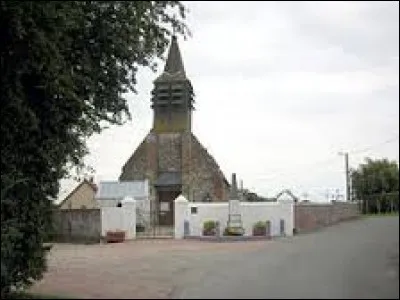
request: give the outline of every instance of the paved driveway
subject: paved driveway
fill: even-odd
[[[313,233],[272,241],[263,241],[239,243],[213,243],[190,241],[161,240],[153,241],[138,241],[122,244],[80,246],[66,245],[56,245],[49,257],[49,271],[42,282],[33,287],[33,291],[45,293],[88,298],[273,298],[399,298],[399,217],[373,217],[339,224]]]

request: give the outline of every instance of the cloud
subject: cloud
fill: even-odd
[[[247,2],[185,2],[191,11],[188,22],[194,36],[187,41],[179,40],[187,74],[192,81],[196,95],[196,110],[193,114],[193,131],[216,159],[228,178],[235,171],[246,187],[250,187],[262,194],[271,196],[283,188],[292,188],[298,195],[306,192],[315,200],[324,200],[327,189],[344,191],[343,158],[337,155],[338,150],[349,151],[366,148],[398,135],[399,117],[399,2]],[[128,97],[134,120],[121,127],[110,129],[88,141],[92,152],[86,160],[94,165],[98,179],[117,179],[123,164],[144,137],[152,125],[152,112],[150,108],[150,93],[156,74],[141,69],[137,87],[139,94]],[[366,154],[375,157],[387,157],[398,160],[398,140],[359,154],[350,155],[350,163],[356,167]]]

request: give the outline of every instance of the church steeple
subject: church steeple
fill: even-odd
[[[176,36],[173,36],[171,42],[166,62],[163,73],[154,81],[154,88],[152,92],[152,106],[154,113],[153,131],[160,132],[176,132],[191,131],[191,113],[193,109],[194,98],[193,89],[190,81],[186,76],[184,67]]]
[[[178,81],[187,80],[185,71],[183,63],[176,36],[172,36],[172,37],[170,46],[166,62],[163,73],[155,80],[155,83],[160,82],[165,82]]]
[[[177,37],[174,35],[172,39],[167,59],[165,66],[164,71],[170,74],[183,73],[181,74],[185,75],[184,65],[183,64],[177,40]]]

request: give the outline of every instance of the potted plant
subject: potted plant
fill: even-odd
[[[217,224],[216,222],[212,220],[207,220],[209,221],[205,221],[203,225],[203,235],[206,236],[215,236],[216,234],[217,228]]]
[[[255,223],[253,227],[253,236],[266,236],[267,234],[267,223],[262,221],[259,221]]]
[[[125,231],[117,230],[113,231],[107,231],[106,234],[106,242],[109,243],[114,243],[123,242],[125,239]]]

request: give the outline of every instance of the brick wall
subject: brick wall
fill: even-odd
[[[339,222],[352,219],[358,217],[360,214],[357,204],[353,203],[335,202],[331,203],[322,204],[312,203],[296,203],[294,210],[295,225],[295,229],[297,233],[306,232],[331,225]]]

